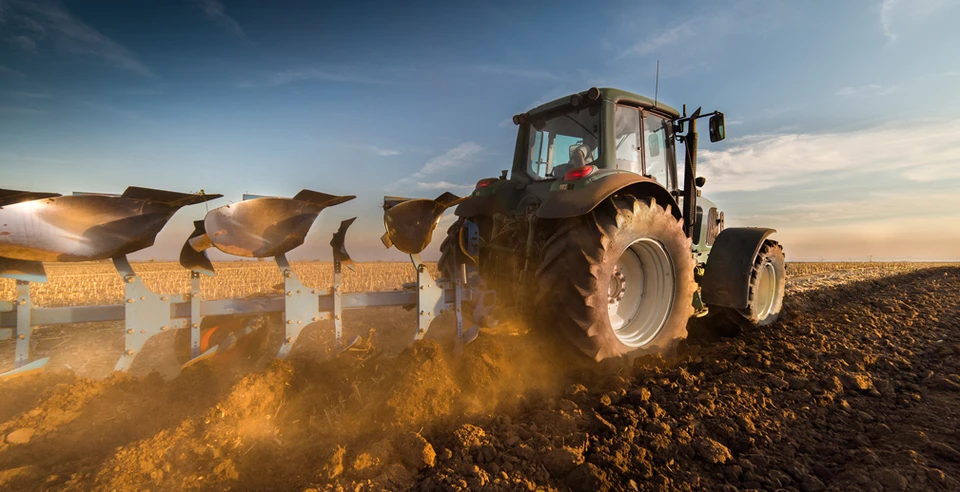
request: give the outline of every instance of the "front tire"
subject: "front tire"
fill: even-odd
[[[686,335],[686,324],[693,312],[692,297],[696,287],[690,239],[685,236],[682,225],[667,209],[661,208],[652,200],[623,195],[609,199],[584,216],[560,220],[554,233],[545,243],[543,261],[538,271],[538,292],[535,302],[536,322],[545,332],[556,335],[562,343],[570,344],[588,357],[597,361],[634,353],[664,352]]]
[[[757,327],[769,326],[776,322],[781,312],[785,288],[785,257],[781,245],[771,240],[766,240],[760,249],[752,267],[748,297],[748,308],[737,310],[738,315],[752,326]]]

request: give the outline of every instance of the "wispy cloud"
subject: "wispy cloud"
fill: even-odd
[[[843,97],[876,97],[891,94],[897,90],[897,85],[891,85],[887,86],[876,84],[867,85],[856,87],[850,86],[842,88],[836,91],[835,95]]]
[[[891,42],[896,41],[898,36],[893,30],[893,12],[894,6],[901,0],[883,0],[880,11],[880,15],[881,27],[882,27],[884,36],[888,38]]]
[[[427,190],[447,191],[450,190],[460,190],[471,189],[476,185],[469,185],[457,184],[446,181],[436,181],[432,182],[416,182],[416,189]]]
[[[702,168],[711,190],[720,192],[751,191],[798,185],[827,176],[848,179],[867,179],[881,172],[891,172],[906,180],[919,182],[960,177],[960,120],[937,121],[936,120],[907,121],[855,131],[820,134],[806,134],[802,133],[759,135],[735,140],[732,147],[722,151],[701,150]]]
[[[223,3],[218,0],[194,0],[194,3],[200,7],[204,12],[206,16],[222,27],[226,29],[239,38],[245,38],[245,33],[237,21],[233,17],[226,13],[226,9]]]
[[[37,50],[37,45],[33,38],[23,35],[17,35],[9,38],[9,43],[15,47],[26,53],[31,54],[35,54]]]
[[[665,48],[674,46],[682,40],[687,38],[695,32],[694,26],[702,20],[698,18],[690,19],[661,31],[645,39],[634,45],[623,54],[633,54],[644,55],[657,52]]]
[[[26,27],[26,31],[18,37],[28,38],[32,43],[31,47],[35,49],[38,41],[48,37],[54,41],[59,48],[70,53],[98,57],[120,68],[144,76],[154,76],[148,67],[141,62],[134,53],[74,16],[60,4],[52,1],[40,1],[8,0],[6,14]],[[21,39],[19,43],[23,46],[28,45],[27,41]]]
[[[375,146],[371,146],[367,147],[367,151],[368,150],[376,155],[384,157],[399,155],[402,153],[398,150],[390,149],[386,149]]]
[[[483,147],[473,142],[465,142],[429,160],[416,172],[404,178],[389,186],[389,190],[397,190],[408,189],[412,187],[423,190],[456,189],[470,188],[470,185],[455,184],[435,177],[450,171],[461,169],[471,162],[476,155],[483,151]]]
[[[0,113],[17,115],[28,116],[33,116],[37,115],[46,114],[48,111],[41,110],[34,108],[10,107],[0,107]]]
[[[0,65],[0,76],[24,77],[25,75],[24,73],[7,67],[3,65]]]
[[[249,81],[240,82],[236,87],[240,88],[274,87],[302,81],[319,81],[345,83],[386,84],[389,80],[363,75],[347,70],[302,69],[279,72],[272,74],[265,80],[257,82]]]
[[[545,70],[529,69],[498,65],[484,64],[469,67],[470,70],[489,74],[512,77],[538,79],[557,79],[557,76]]]
[[[898,31],[905,26],[909,28],[911,24],[915,27],[923,21],[950,8],[958,7],[954,0],[912,0],[908,1],[898,0],[882,0],[880,7],[880,23],[883,34],[891,43],[897,41],[900,36]]]
[[[45,93],[25,92],[10,92],[9,94],[14,97],[25,99],[51,99],[54,97],[50,94]]]

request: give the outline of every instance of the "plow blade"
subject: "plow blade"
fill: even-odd
[[[18,190],[0,189],[0,207],[2,207],[22,202],[54,197],[61,196],[59,193],[35,192],[22,191]]]
[[[434,199],[414,199],[398,197],[384,197],[384,223],[386,232],[381,239],[384,245],[388,248],[392,246],[407,254],[419,254],[428,246],[432,238],[432,234],[445,210],[464,199],[448,192]]]
[[[268,257],[281,255],[301,245],[320,212],[325,208],[351,200],[355,196],[335,196],[304,189],[293,198],[259,197],[224,206],[210,211],[204,219],[205,235],[191,236],[190,245],[196,251],[202,251],[211,245],[228,254],[246,257]]]
[[[346,266],[352,270],[354,270],[353,261],[350,256],[345,247],[345,239],[347,231],[357,218],[353,218],[342,221],[338,230],[333,236],[330,244],[333,249],[333,254],[334,260],[342,265]]]
[[[130,187],[121,196],[101,194],[77,194],[70,196],[55,196],[17,202],[0,208],[0,256],[16,260],[62,262],[88,261],[115,258],[152,246],[156,236],[176,211],[183,206],[217,198],[221,195],[196,195],[134,187]]]
[[[205,248],[199,249],[194,241],[198,238],[202,238],[206,244],[206,247],[210,246],[205,230],[204,221],[194,221],[195,230],[184,244],[180,253],[179,262],[183,267],[195,272],[210,276],[214,276],[214,269],[211,262],[204,252]]]

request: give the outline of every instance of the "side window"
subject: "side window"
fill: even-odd
[[[625,106],[617,105],[615,111],[615,135],[616,155],[615,164],[617,169],[625,170],[642,175],[642,170],[640,130],[640,113],[638,109]]]
[[[668,124],[662,117],[647,113],[643,117],[643,147],[646,169],[646,175],[655,179],[662,185],[671,190],[668,161],[669,157],[669,145],[673,143],[668,139]]]

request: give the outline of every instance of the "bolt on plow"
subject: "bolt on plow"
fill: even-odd
[[[180,262],[192,278],[189,294],[155,293],[146,287],[125,257],[153,244],[156,234],[179,208],[220,197],[131,187],[121,195],[38,193],[0,189],[0,276],[17,279],[17,300],[0,304],[0,336],[16,336],[15,368],[0,377],[10,377],[42,368],[46,360],[29,360],[30,336],[34,326],[89,321],[124,320],[126,348],[115,368],[125,372],[151,336],[176,329],[185,366],[216,355],[257,335],[258,328],[248,320],[265,315],[282,315],[284,334],[278,357],[287,357],[305,326],[333,318],[335,343],[343,351],[357,341],[343,339],[343,311],[384,306],[416,306],[415,340],[422,339],[439,313],[456,313],[458,350],[477,336],[480,327],[494,325],[493,310],[519,313],[542,334],[586,358],[596,360],[670,350],[691,326],[720,333],[775,324],[781,311],[785,282],[785,256],[770,228],[724,226],[724,213],[701,193],[707,179],[697,175],[698,121],[708,117],[710,142],[725,139],[724,113],[681,112],[656,100],[614,88],[594,88],[543,104],[512,118],[518,129],[512,168],[495,177],[481,179],[467,198],[445,193],[435,199],[384,197],[384,244],[409,255],[417,281],[393,292],[342,293],[342,268],[352,264],[344,243],[353,219],[344,220],[332,240],[334,277],[328,289],[312,289],[302,284],[284,255],[300,245],[321,211],[355,198],[304,190],[290,198],[245,195],[242,201],[210,210],[181,248]],[[34,308],[30,299],[29,283],[46,281],[42,262],[63,262],[111,259],[125,284],[124,305]],[[283,295],[204,301],[199,278],[217,274],[206,252],[212,248],[242,258],[273,258],[283,277]],[[421,258],[444,211],[455,206],[456,218],[440,244],[439,279],[430,275]],[[472,312],[473,325],[464,331],[464,305]],[[683,144],[683,164],[678,165],[679,144]]]

